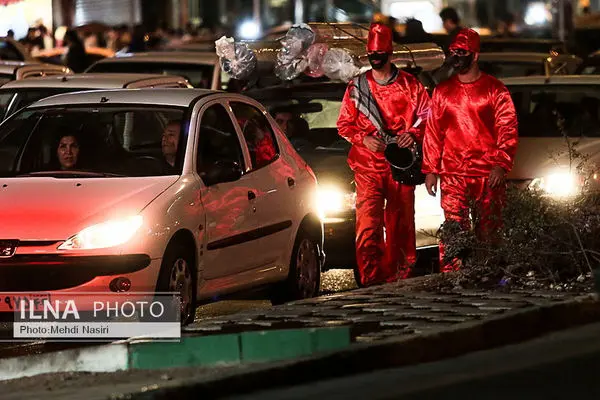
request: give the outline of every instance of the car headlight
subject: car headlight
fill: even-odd
[[[540,190],[553,197],[570,197],[578,194],[583,189],[583,180],[579,175],[569,171],[556,171],[543,177],[533,179],[529,186],[530,189],[535,189]]]
[[[342,190],[334,186],[327,186],[323,187],[320,187],[317,192],[317,207],[322,217],[341,212],[355,209],[356,201],[356,192],[351,193]]]
[[[91,226],[84,229],[70,238],[58,247],[59,250],[85,250],[114,247],[125,243],[132,238],[135,233],[142,225],[143,220],[141,216],[137,215],[131,217],[109,221]]]

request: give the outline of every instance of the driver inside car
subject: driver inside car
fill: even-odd
[[[175,167],[176,158],[178,149],[178,145],[180,136],[181,125],[179,121],[170,121],[166,126],[163,132],[162,137],[161,145],[162,149],[162,153],[165,160],[171,167]]]

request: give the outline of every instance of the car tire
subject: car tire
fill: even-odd
[[[192,251],[181,244],[177,242],[173,242],[168,245],[162,260],[160,272],[157,287],[157,292],[180,292],[182,301],[181,314],[181,321],[182,325],[186,325],[194,321],[196,306],[196,275],[193,263],[194,258]]]
[[[273,287],[271,295],[271,301],[273,305],[277,305],[296,300],[315,297],[319,294],[320,289],[321,261],[318,242],[315,238],[317,235],[309,233],[305,228],[301,228],[298,233],[294,245],[287,279]]]

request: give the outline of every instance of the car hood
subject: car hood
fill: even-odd
[[[341,189],[350,192],[354,191],[353,181],[354,175],[347,162],[347,152],[343,151],[312,150],[312,151],[299,153],[309,165],[314,172],[320,185],[336,185]]]
[[[0,239],[41,240],[64,240],[90,225],[112,218],[135,215],[159,195],[179,179],[175,175],[166,177],[106,178],[65,179],[61,178],[35,177],[0,179]]]
[[[556,138],[543,138],[521,137],[519,141],[517,153],[515,159],[513,170],[509,174],[509,179],[521,180],[525,180],[547,176],[559,167],[569,166],[569,152],[566,139],[562,137]],[[600,138],[569,138],[575,149],[584,156],[588,157],[590,162],[597,163],[600,159]],[[580,160],[574,160],[573,167],[582,161]]]

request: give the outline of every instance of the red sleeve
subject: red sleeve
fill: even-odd
[[[411,127],[407,132],[411,133],[417,142],[422,143],[424,136],[426,128],[427,122],[430,112],[431,101],[428,93],[424,86],[420,82],[416,81],[416,101],[415,118],[413,124],[420,118],[423,119],[421,123],[418,127],[414,128]]]
[[[509,92],[507,88],[504,87],[498,91],[495,97],[495,128],[497,140],[497,149],[495,159],[495,164],[501,167],[507,172],[511,171],[513,165],[518,143],[518,123],[515,108]]]
[[[425,130],[423,142],[423,155],[422,172],[426,174],[439,174],[440,170],[444,136],[439,124],[440,111],[439,98],[435,90],[433,96],[431,103],[431,107]]]
[[[338,134],[354,145],[363,145],[363,140],[367,133],[357,127],[357,120],[359,116],[359,112],[350,97],[352,81],[351,81],[346,90],[342,103],[337,123]]]

